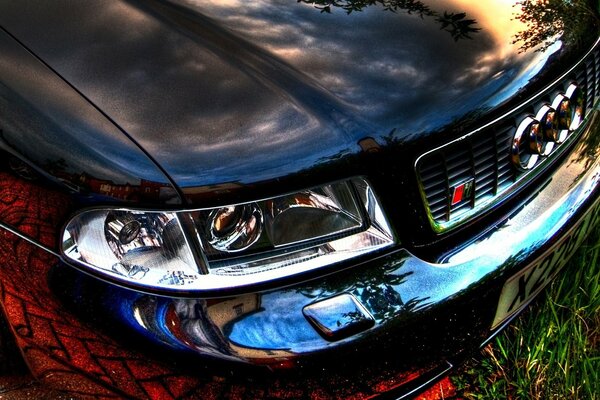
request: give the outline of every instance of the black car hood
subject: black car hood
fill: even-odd
[[[562,52],[560,41],[544,51],[519,52],[513,36],[527,26],[514,18],[515,7],[496,1],[391,2],[264,0],[251,2],[182,0],[176,4],[164,2],[106,2],[100,1],[4,2],[0,7],[0,24],[91,101],[151,155],[186,193],[201,193],[208,188],[243,185],[264,182],[312,168],[368,147],[426,139],[454,122],[508,103],[547,63],[551,55]]]

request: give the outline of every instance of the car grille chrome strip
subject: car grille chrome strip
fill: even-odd
[[[458,145],[443,149],[430,155],[419,166],[419,175],[432,219],[436,222],[445,221],[450,221],[452,216],[469,210],[488,199],[497,195],[513,183],[516,178],[509,159],[506,155],[510,150],[512,126],[494,128],[491,135],[485,135],[478,142],[468,138]],[[472,196],[466,201],[453,204],[451,200],[452,194],[450,190],[463,182],[469,181],[474,178],[475,190]]]
[[[580,70],[578,74],[579,79],[585,80],[587,92],[588,93],[586,106],[588,110],[592,109],[593,105],[597,103],[600,99],[600,51],[596,51],[591,55],[590,55],[586,61],[586,65],[585,70]]]
[[[580,129],[574,129],[564,142],[552,143],[550,154],[541,154],[534,159],[535,167],[515,167],[515,161],[524,158],[529,149],[515,143],[517,130],[522,128],[525,118],[543,125],[530,114],[543,108],[552,112],[559,112],[549,106],[554,100],[575,87],[581,92],[581,106],[586,116],[600,99],[600,50],[597,43],[595,50],[590,52],[576,67],[541,93],[521,105],[503,117],[454,141],[430,151],[419,157],[416,163],[416,173],[423,202],[433,230],[437,233],[442,233],[459,226],[473,217],[492,207],[523,186],[540,172],[549,161],[559,156],[578,135]],[[570,106],[574,108],[576,99],[572,98]],[[530,124],[527,129],[533,129]]]

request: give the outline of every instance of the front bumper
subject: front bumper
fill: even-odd
[[[520,209],[497,224],[495,228],[459,248],[455,252],[441,256],[434,262],[426,262],[403,249],[323,278],[285,288],[218,300],[160,298],[149,295],[130,295],[128,306],[121,305],[121,311],[133,327],[164,343],[207,355],[223,355],[228,358],[262,364],[276,364],[282,361],[302,361],[301,355],[312,356],[327,350],[350,347],[354,353],[366,348],[380,348],[381,344],[403,348],[414,355],[443,352],[444,343],[455,342],[466,326],[472,334],[488,335],[491,328],[497,328],[519,311],[536,291],[554,276],[600,218],[595,202],[600,174],[600,164],[597,159],[596,134],[592,128],[598,126],[599,117],[594,116],[576,148],[555,173],[544,182],[543,189],[529,196]],[[306,308],[342,294],[351,294],[366,310],[366,315],[375,321],[372,325],[362,324],[363,329],[352,335],[328,335],[312,326],[306,317]],[[516,293],[518,301],[509,301],[504,310],[496,310],[500,293],[505,282],[520,271],[534,268],[543,272],[535,286],[531,282],[525,293]],[[329,315],[323,310],[320,319],[344,322],[344,318],[334,306]],[[464,309],[472,308],[473,315],[465,315]],[[376,346],[372,345],[374,336],[380,337]]]
[[[62,264],[58,256],[5,228],[0,249],[4,264],[0,272],[3,306],[33,375],[51,386],[77,395],[170,398],[197,395],[208,398],[228,395],[232,397],[318,398],[367,397],[391,390],[399,394],[431,377],[435,377],[464,352],[477,348],[500,329],[558,272],[600,217],[598,200],[600,172],[600,112],[592,111],[578,143],[537,191],[520,199],[521,205],[482,235],[471,238],[450,254],[432,255],[427,263],[404,248],[325,277],[284,288],[223,299],[177,299],[138,293],[101,282]],[[366,311],[372,321],[349,332],[329,337],[314,327],[305,316],[304,308],[342,294],[350,294]],[[352,324],[352,318],[334,309],[320,316],[323,320]],[[39,226],[48,223],[40,218]],[[498,300],[515,297],[507,302]]]

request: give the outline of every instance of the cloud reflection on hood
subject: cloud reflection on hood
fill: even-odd
[[[350,14],[342,12],[322,13],[312,5],[291,0],[217,1],[180,0],[173,9],[167,2],[105,2],[25,4],[17,13],[10,5],[2,5],[0,21],[88,97],[150,152],[183,188],[235,181],[242,183],[259,182],[311,167],[337,154],[358,151],[357,141],[369,135],[377,140],[393,131],[397,141],[406,141],[418,134],[433,132],[473,110],[489,108],[505,100],[515,89],[506,88],[527,83],[513,79],[546,60],[542,54],[508,55],[511,32],[506,32],[511,6],[491,0],[480,6],[450,1],[435,3],[436,12],[466,12],[468,17],[476,19],[481,29],[472,39],[455,41],[436,21],[401,12],[386,12],[378,4]]]

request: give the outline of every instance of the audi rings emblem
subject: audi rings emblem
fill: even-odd
[[[516,168],[522,171],[530,170],[535,167],[569,137],[571,133],[579,127],[583,118],[583,97],[581,92],[575,84],[570,84],[566,92],[557,94],[551,103],[542,105],[535,115],[527,116],[519,125],[514,136],[511,151],[512,161]]]

